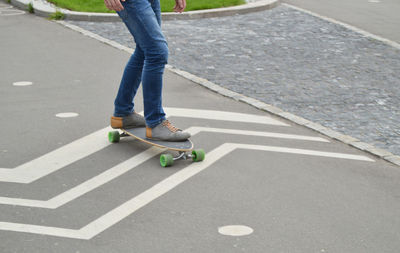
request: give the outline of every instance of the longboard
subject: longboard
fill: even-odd
[[[138,127],[140,128],[124,129],[119,129],[123,132],[121,133],[118,131],[112,131],[108,133],[108,138],[111,143],[115,143],[119,141],[121,137],[132,137],[140,141],[150,145],[155,146],[162,149],[170,150],[179,152],[178,156],[174,157],[170,154],[162,154],[160,157],[160,162],[161,166],[166,167],[171,166],[175,160],[192,158],[193,161],[198,162],[204,160],[205,156],[205,153],[203,149],[194,149],[194,145],[190,139],[180,142],[174,142],[164,141],[149,139],[146,136],[146,127]]]

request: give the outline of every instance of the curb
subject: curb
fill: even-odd
[[[163,21],[168,20],[181,20],[196,19],[216,17],[229,16],[254,12],[261,11],[273,8],[279,5],[280,0],[262,0],[242,5],[223,8],[204,10],[190,11],[182,13],[174,13],[172,12],[162,13],[162,17]],[[106,22],[112,22],[121,21],[117,13],[103,13],[77,12],[55,7],[51,4],[46,4],[41,0],[11,0],[11,4],[20,9],[27,10],[29,4],[32,4],[36,15],[44,17],[48,17],[58,10],[64,14],[64,19],[68,20],[81,21]]]
[[[300,125],[336,140],[349,145],[358,149],[364,151],[398,166],[400,166],[400,156],[395,155],[390,152],[383,149],[377,148],[369,144],[347,135],[342,134],[333,130],[290,113],[286,112],[279,108],[265,103],[256,99],[248,97],[222,87],[206,79],[194,75],[185,71],[177,69],[170,65],[166,65],[166,69],[182,77],[209,89],[219,94],[250,105],[254,107],[290,121],[296,124]],[[135,51],[133,49],[122,45],[114,41],[105,38],[79,27],[63,21],[55,21],[58,23],[68,28],[81,33],[86,36],[93,38],[101,42],[109,45],[113,47],[131,54]]]

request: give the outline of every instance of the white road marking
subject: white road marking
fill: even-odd
[[[285,134],[270,132],[250,131],[246,130],[228,129],[218,128],[198,127],[194,127],[193,130],[200,131],[219,133],[228,134],[242,135],[251,136],[256,136],[274,138],[288,139],[299,140],[313,141],[322,142],[330,142],[329,140],[319,137],[308,136],[289,134]]]
[[[282,122],[271,117],[267,116],[263,116],[241,113],[231,112],[208,110],[188,109],[176,108],[164,108],[167,115],[183,117],[196,118],[216,120],[224,121],[241,122],[252,123],[273,125],[284,126],[290,126]]]
[[[228,225],[230,226],[226,226],[220,227],[218,228],[218,232],[223,235],[234,236],[243,236],[252,234],[254,231],[253,229],[247,226],[241,225]]]
[[[79,116],[79,114],[74,112],[66,112],[62,113],[59,113],[55,115],[56,117],[63,118],[68,118],[75,117]]]
[[[12,9],[13,7],[14,6],[2,4],[0,2],[0,9]]]
[[[44,208],[55,209],[95,189],[129,171],[144,162],[162,152],[162,150],[154,147],[147,150],[126,161],[121,163],[93,178],[75,187],[48,200],[38,200],[4,197],[0,197],[0,204],[5,204],[19,206],[24,206]],[[201,132],[209,132],[224,133],[240,135],[246,135],[279,138],[295,139],[324,142],[330,142],[322,138],[296,135],[279,134],[266,132],[247,131],[243,130],[225,129],[201,127],[192,127],[184,131],[189,132],[193,136]]]
[[[13,16],[25,14],[25,12],[21,11],[0,11],[0,17],[3,16]],[[10,13],[7,13],[8,12]]]
[[[87,136],[75,141],[49,153],[17,167],[13,169],[4,168],[0,168],[0,182],[29,183],[33,182],[70,164],[94,153],[110,145],[105,137],[111,129],[107,127]],[[169,116],[186,117],[221,120],[228,121],[280,125],[287,125],[285,124],[266,116],[253,115],[240,113],[205,110],[186,109],[176,108],[165,108]]]
[[[0,168],[0,181],[6,182],[23,183],[30,183],[62,168],[85,157],[90,155],[110,145],[106,137],[108,131],[112,129],[107,127],[75,141],[62,147],[17,167],[13,169]]]
[[[223,157],[236,149],[247,149],[297,154],[350,159],[365,161],[375,161],[364,156],[352,155],[336,153],[315,151],[311,150],[295,149],[279,147],[254,145],[231,143],[226,143],[207,153],[207,159],[198,163],[193,163],[185,168],[163,180],[135,197],[112,210],[82,228],[78,230],[44,226],[25,224],[6,222],[0,222],[0,230],[30,233],[37,234],[71,238],[88,240],[99,234],[159,197],[163,195],[187,180],[210,166]]]
[[[25,12],[21,10],[14,9],[12,6],[0,5],[0,16],[11,16],[25,14]]]
[[[27,81],[22,81],[18,82],[14,82],[13,85],[16,86],[28,86],[33,85],[33,82]]]
[[[70,202],[79,197],[97,188],[110,181],[135,168],[146,161],[163,152],[163,150],[155,147],[152,147],[117,165],[98,175],[75,187],[56,196],[51,199],[46,201],[40,200],[24,199],[16,198],[0,197],[0,204],[6,204],[18,206],[25,206],[42,208],[55,209]]]
[[[254,145],[244,144],[240,144],[226,143],[223,145],[229,145],[233,146],[237,149],[248,149],[265,151],[274,152],[286,153],[306,155],[323,157],[336,158],[354,160],[362,161],[375,162],[374,160],[362,155],[356,155],[340,153],[330,152],[317,151],[313,150],[300,149],[280,147],[270,146]]]

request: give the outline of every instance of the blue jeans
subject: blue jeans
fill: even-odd
[[[164,36],[161,30],[161,17],[160,0],[127,0],[121,3],[125,9],[118,13],[132,35],[136,43],[136,48],[133,54],[130,58],[125,68],[115,102],[115,107],[114,116],[119,117],[127,116],[134,111],[134,104],[133,100],[141,81],[142,82],[144,113],[147,126],[154,127],[165,119],[165,114],[162,105],[162,96],[163,76],[165,65],[168,59],[168,46]]]

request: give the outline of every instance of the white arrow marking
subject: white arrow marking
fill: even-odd
[[[177,186],[207,168],[227,154],[236,149],[245,149],[287,153],[337,158],[349,159],[374,162],[374,160],[364,156],[307,150],[268,146],[229,143],[225,143],[207,154],[207,158],[202,162],[198,163],[194,163],[163,180],[147,190],[95,220],[82,228],[77,230],[54,227],[42,226],[16,223],[4,222],[0,222],[0,230],[12,231],[54,236],[88,240],[109,228],[157,198],[163,195]]]
[[[197,127],[193,127],[193,131],[197,130],[195,131],[202,132],[200,131],[228,134],[242,135],[251,136],[257,136],[273,138],[289,139],[298,140],[312,141],[323,142],[330,142],[329,140],[319,137],[305,136],[303,135],[285,134],[271,132],[251,131],[246,130],[228,129],[219,128]]]
[[[0,168],[0,181],[6,182],[23,183],[31,183],[70,164],[94,153],[110,145],[106,139],[107,133],[111,128],[107,127],[87,136],[75,141],[49,153],[17,167],[13,169]],[[278,125],[287,126],[287,125],[271,118],[266,116],[252,115],[239,113],[205,110],[173,108],[165,108],[165,109],[169,116],[186,117],[209,119],[218,120],[240,122]]]
[[[156,148],[151,148],[125,161],[81,184],[49,200],[38,200],[4,197],[0,197],[0,204],[4,204],[20,206],[24,206],[44,208],[55,209],[83,195],[108,182],[129,171],[144,162],[161,153],[163,150]],[[192,127],[186,130],[193,136],[201,132],[208,132],[232,134],[240,135],[255,136],[278,138],[294,139],[303,140],[325,142],[329,142],[328,140],[318,137],[284,134],[275,133],[240,130],[215,128],[199,127]]]
[[[289,125],[275,119],[271,117],[263,116],[232,112],[219,111],[209,110],[187,109],[177,108],[164,108],[167,115],[174,116],[194,118],[208,119],[215,120],[226,121],[239,122],[252,123],[272,125],[285,126],[289,126]]]
[[[75,141],[40,157],[19,166],[14,169],[10,169],[0,168],[0,181],[6,182],[25,183],[30,183],[62,168],[104,148],[111,144],[106,139],[107,132],[111,129],[107,127]]]
[[[87,193],[106,183],[131,170],[155,156],[163,152],[163,150],[155,147],[152,147],[125,161],[98,175],[75,187],[51,199],[46,201],[40,200],[24,199],[16,198],[0,197],[0,204],[6,204],[18,206],[24,206],[44,208],[55,209]]]
[[[20,10],[17,10],[9,8],[1,8],[0,6],[0,16],[13,16],[18,15],[25,14],[25,12]]]
[[[5,5],[0,3],[0,10],[3,9],[9,9],[13,8],[13,6]]]

